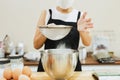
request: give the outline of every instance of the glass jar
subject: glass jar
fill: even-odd
[[[85,60],[87,56],[87,52],[86,47],[80,47],[79,50],[79,60],[83,63],[85,63]]]
[[[9,68],[11,68],[10,60],[6,58],[1,58],[0,61],[0,77],[4,77],[3,76],[4,69]]]
[[[18,68],[22,70],[24,65],[23,62],[23,56],[19,55],[15,55],[13,56],[9,56],[10,62],[11,62],[11,66],[12,70],[16,68]]]
[[[5,56],[4,49],[2,48],[0,48],[0,58],[4,58]]]

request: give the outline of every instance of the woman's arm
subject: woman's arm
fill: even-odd
[[[80,32],[79,31],[82,42],[85,46],[89,46],[90,45],[92,40],[91,41],[91,36],[89,32]]]
[[[37,49],[41,48],[46,40],[46,37],[41,33],[39,28],[37,27],[40,25],[45,25],[46,11],[44,9],[44,12],[43,10],[41,14],[37,25],[35,34],[33,44],[34,44],[34,48]]]
[[[91,43],[91,39],[90,32],[88,30],[89,28],[93,28],[93,23],[91,23],[91,18],[86,18],[88,19],[85,18],[87,14],[85,11],[79,20],[78,20],[77,24],[77,28],[80,34],[80,35],[82,42],[85,46],[89,46]]]

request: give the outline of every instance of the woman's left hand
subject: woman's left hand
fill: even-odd
[[[93,28],[93,23],[91,23],[91,18],[86,18],[87,13],[85,11],[79,20],[78,19],[77,26],[77,30],[81,32],[88,32],[89,30],[87,29],[92,28]]]

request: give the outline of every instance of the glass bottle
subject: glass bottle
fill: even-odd
[[[11,64],[11,66],[12,70],[16,68],[18,68],[22,69],[24,65],[23,62],[23,56],[19,55],[15,55],[13,56],[14,55],[10,56],[9,57]]]
[[[4,69],[9,68],[11,68],[10,59],[4,58],[0,58],[0,77],[4,77],[3,76]]]

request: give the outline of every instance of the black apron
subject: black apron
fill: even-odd
[[[78,12],[78,14],[76,22],[68,22],[56,19],[52,19],[52,11],[53,10],[49,9],[50,14],[50,18],[47,24],[53,23],[57,25],[63,25],[72,26],[72,28],[68,35],[63,38],[64,39],[57,40],[53,40],[47,39],[45,42],[45,49],[56,49],[58,45],[62,43],[65,44],[65,47],[70,49],[74,49],[77,50],[78,49],[79,41],[79,37],[80,39],[79,34],[79,32],[77,30],[77,22],[80,17],[81,13],[82,12]],[[79,59],[78,57],[78,61],[75,71],[81,71],[81,64],[79,60]],[[41,61],[41,60],[40,58],[38,69],[38,73],[40,71],[44,71]]]

